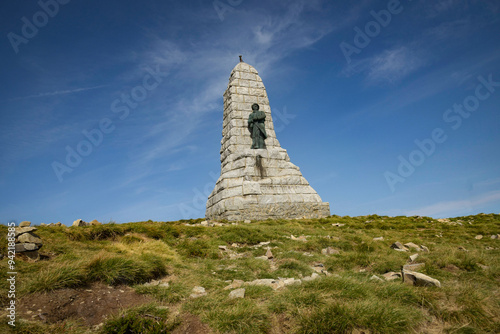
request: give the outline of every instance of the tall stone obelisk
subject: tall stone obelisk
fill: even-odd
[[[322,202],[321,198],[302,175],[299,168],[291,162],[286,150],[282,148],[276,137],[273,124],[270,105],[265,87],[255,68],[241,61],[231,71],[228,87],[223,95],[224,101],[223,124],[221,147],[221,174],[207,202],[206,209],[206,218],[212,220],[226,219],[230,221],[252,219],[257,220],[287,218],[317,218],[330,216],[329,202]],[[265,141],[266,149],[252,149],[252,138],[248,126],[248,120],[255,102],[266,115],[264,124],[267,135]]]

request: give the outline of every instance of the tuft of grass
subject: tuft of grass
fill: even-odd
[[[84,269],[82,268],[81,263],[76,262],[64,262],[62,263],[55,264],[33,274],[30,281],[26,282],[22,285],[21,290],[24,293],[29,293],[50,291],[65,288],[74,288],[82,286],[87,283],[87,277]]]
[[[169,310],[164,307],[160,307],[154,304],[151,304],[143,306],[129,309],[123,312],[119,315],[107,321],[104,325],[101,331],[102,334],[147,333],[155,334],[166,333],[171,333],[180,323],[180,321],[176,319],[169,319]]]
[[[204,317],[211,327],[216,329],[222,333],[256,334],[263,333],[268,333],[270,324],[269,323],[268,315],[259,305],[252,301],[243,299],[232,303],[227,302],[218,307],[216,307],[209,311]]]

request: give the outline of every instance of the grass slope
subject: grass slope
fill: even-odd
[[[134,287],[138,293],[152,295],[158,302],[127,310],[105,322],[100,333],[169,333],[179,326],[184,314],[196,315],[216,333],[349,333],[353,332],[378,333],[500,333],[500,240],[490,239],[491,235],[500,233],[500,214],[480,215],[454,218],[443,222],[427,217],[384,217],[380,216],[348,217],[333,216],[325,219],[264,221],[217,227],[185,226],[202,220],[170,222],[144,222],[83,227],[40,227],[36,233],[45,241],[41,253],[50,258],[35,263],[16,260],[18,298],[37,292],[48,292],[59,289],[85,287],[94,282],[102,282],[112,285],[126,284]],[[430,253],[421,252],[417,262],[426,263],[421,272],[441,281],[442,288],[408,286],[399,280],[388,282],[369,280],[371,276],[399,270],[413,252],[397,252],[389,247],[394,241],[411,242],[429,247]],[[229,290],[223,290],[229,280],[251,281],[259,278],[300,277],[311,275],[313,262],[321,262],[332,275],[275,291],[266,286],[246,286],[246,298],[229,300]],[[18,319],[14,333],[84,333],[90,331],[77,319],[69,319],[63,323],[48,324]],[[0,302],[3,309],[7,306],[7,265],[5,257],[0,263]],[[267,247],[252,247],[268,240],[274,256],[273,262],[254,259],[265,254]],[[165,276],[170,280],[170,287],[146,286],[142,283]],[[207,296],[194,299],[189,298],[193,286],[204,286]],[[242,257],[231,259],[227,253],[218,249],[223,244]],[[321,250],[327,246],[340,250],[338,255],[322,255]],[[307,242],[290,239],[291,235],[307,235]],[[12,331],[4,320],[0,325],[0,332]],[[5,254],[6,240],[1,238],[0,251]],[[0,235],[5,236],[8,228],[0,225]],[[384,241],[373,241],[374,237],[384,237]],[[484,236],[480,241],[474,238],[479,234]]]

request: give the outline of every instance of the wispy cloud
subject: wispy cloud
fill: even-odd
[[[414,72],[425,64],[423,57],[413,50],[406,46],[403,46],[392,49],[383,51],[383,52],[373,57],[368,61],[369,65],[368,80],[373,83],[384,82],[388,82],[393,83],[403,78],[409,74]]]
[[[491,203],[498,202],[500,206],[500,191],[492,191],[468,200],[445,201],[434,204],[416,209],[405,212],[408,216],[414,215],[437,216],[444,216],[452,214],[454,212],[459,212],[464,214],[472,212],[479,209],[480,207]]]
[[[64,95],[76,93],[80,92],[85,91],[106,87],[108,85],[97,85],[99,86],[86,87],[67,90],[63,90],[51,92],[40,93],[11,99],[12,100],[17,100],[28,99],[44,97],[51,96]]]

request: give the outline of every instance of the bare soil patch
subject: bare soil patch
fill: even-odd
[[[125,286],[111,286],[101,283],[96,283],[87,288],[75,289],[63,289],[45,293],[35,293],[20,299],[18,307],[18,314],[23,318],[30,320],[36,320],[51,323],[61,322],[70,318],[81,321],[88,326],[93,326],[104,322],[113,315],[118,314],[120,310],[149,303],[154,301],[153,297],[137,294],[131,287]]]

